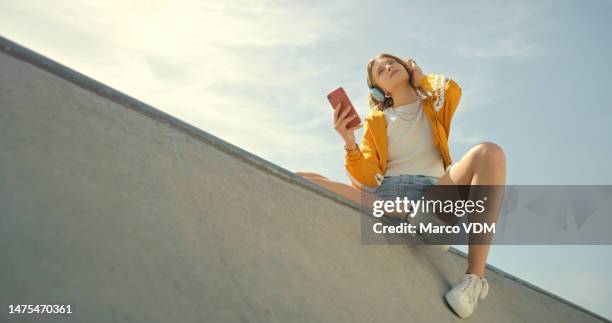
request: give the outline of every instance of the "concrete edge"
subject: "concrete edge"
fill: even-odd
[[[0,35],[0,51],[19,60],[26,62],[75,85],[160,122],[170,125],[190,135],[194,138],[202,141],[246,163],[276,176],[284,180],[301,186],[316,193],[361,212],[360,205],[307,180],[296,174],[215,136],[119,91],[101,83],[53,60],[35,52]],[[565,299],[525,281],[487,263],[488,269],[535,291],[545,295],[605,322],[612,322],[605,318]],[[451,246],[449,252],[467,259],[467,254]]]

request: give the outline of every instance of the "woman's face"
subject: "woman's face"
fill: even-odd
[[[392,58],[382,57],[375,60],[372,66],[372,76],[374,83],[382,89],[388,94],[393,93],[395,89],[405,85],[408,81],[409,77],[408,73],[405,67]]]

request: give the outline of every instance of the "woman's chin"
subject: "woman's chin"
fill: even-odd
[[[403,75],[399,74],[401,73],[397,73],[390,77],[392,78],[390,79],[393,87],[397,87],[396,86],[405,84],[408,80],[407,76]]]

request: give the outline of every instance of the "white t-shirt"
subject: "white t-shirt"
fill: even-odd
[[[423,110],[424,103],[423,99],[419,99],[413,103],[393,108],[394,107],[385,108],[384,113],[387,124],[388,148],[388,165],[384,176],[411,175],[422,175],[439,177],[445,174],[443,158],[434,144],[432,129],[430,122]]]

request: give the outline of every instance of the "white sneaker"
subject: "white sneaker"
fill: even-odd
[[[474,274],[465,274],[463,280],[452,288],[445,296],[446,300],[450,306],[459,317],[464,318],[469,317],[477,307],[478,300],[484,300],[488,293],[489,288],[487,280]]]

